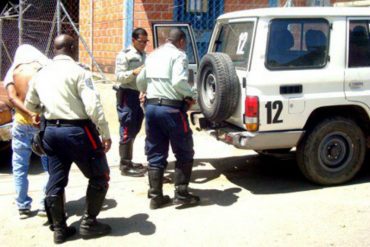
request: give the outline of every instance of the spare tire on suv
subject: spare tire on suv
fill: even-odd
[[[209,53],[204,56],[201,61],[200,64],[197,81],[198,99],[199,105],[205,117],[209,120],[216,122],[220,122],[229,118],[235,111],[239,102],[240,92],[240,84],[232,61],[228,55],[224,53]]]

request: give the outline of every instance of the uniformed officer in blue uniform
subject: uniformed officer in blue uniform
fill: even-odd
[[[89,182],[86,194],[86,208],[81,222],[79,231],[83,238],[89,238],[108,234],[111,229],[109,225],[98,222],[96,218],[101,209],[108,189],[109,169],[105,153],[110,149],[111,143],[110,134],[98,93],[95,89],[90,73],[79,66],[73,59],[77,45],[71,36],[61,35],[55,38],[54,51],[56,55],[51,63],[38,72],[31,80],[29,90],[26,98],[25,105],[31,111],[43,114],[46,120],[46,126],[42,143],[49,158],[49,179],[46,192],[47,196],[45,200],[46,211],[53,230],[55,243],[62,243],[76,232],[76,228],[67,226],[64,208],[64,191],[68,181],[68,177],[72,162],[76,163]]]
[[[145,114],[146,122],[146,141],[145,145],[146,153],[149,164],[148,173],[150,187],[148,193],[150,199],[150,208],[153,209],[159,208],[170,202],[169,196],[164,196],[162,191],[163,177],[164,170],[166,169],[169,146],[170,143],[176,159],[174,179],[175,191],[173,204],[195,204],[199,202],[199,197],[188,193],[188,186],[192,171],[194,154],[193,145],[192,131],[189,126],[187,111],[195,102],[195,92],[190,86],[188,82],[188,60],[184,51],[186,47],[186,36],[184,32],[176,28],[170,30],[167,43],[150,54],[145,62],[145,66],[138,76],[137,81],[138,89],[142,92],[146,92]]]
[[[142,28],[136,28],[132,34],[132,45],[118,54],[116,61],[116,69],[115,73],[120,86],[116,86],[117,94],[117,111],[120,124],[120,140],[119,147],[121,175],[138,177],[144,175],[146,171],[142,164],[132,162],[133,154],[133,148],[134,140],[141,128],[144,114],[139,102],[139,92],[136,85],[136,78],[143,67],[146,57],[145,48],[148,41],[147,32]]]

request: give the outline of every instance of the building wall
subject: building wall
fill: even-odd
[[[169,21],[173,20],[173,0],[134,0],[134,28],[141,27],[145,29],[148,33],[148,39],[151,41],[153,40],[152,36],[151,25],[152,22]],[[147,48],[148,51],[151,51],[153,49],[152,42],[149,42]]]
[[[104,73],[114,73],[114,68],[115,58],[118,52],[122,49],[123,37],[124,16],[123,15],[123,0],[92,0],[94,1],[86,0],[80,0],[80,30],[88,45],[93,52],[93,55],[99,64]],[[80,62],[91,65],[91,60],[88,55],[81,42],[80,43]],[[93,4],[92,11],[90,11],[91,3]],[[91,31],[92,33],[92,41],[91,38]]]

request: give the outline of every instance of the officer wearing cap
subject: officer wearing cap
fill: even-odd
[[[46,209],[54,234],[54,243],[62,243],[76,232],[75,227],[67,227],[63,201],[65,188],[68,182],[68,177],[72,162],[76,163],[89,182],[86,194],[86,208],[82,218],[79,231],[83,238],[87,238],[104,235],[110,232],[110,226],[97,221],[96,218],[100,211],[108,189],[109,169],[105,153],[110,149],[111,141],[108,126],[98,94],[94,87],[90,73],[79,66],[74,60],[76,52],[76,45],[74,39],[67,35],[59,35],[54,42],[54,52],[55,56],[52,62],[41,70],[32,78],[25,103],[26,107],[34,112],[42,113],[47,121],[42,143],[45,151],[49,157],[49,171],[50,175],[47,187]]]
[[[150,208],[153,209],[159,208],[170,202],[170,198],[163,195],[162,189],[164,169],[166,170],[169,145],[170,143],[176,158],[174,179],[175,189],[173,204],[191,205],[199,202],[199,197],[188,193],[188,186],[192,171],[194,154],[193,145],[192,132],[190,128],[186,111],[195,103],[195,93],[188,83],[188,60],[184,51],[186,47],[186,36],[184,32],[177,28],[170,30],[167,43],[150,54],[145,62],[145,66],[138,76],[137,81],[137,85],[139,90],[146,93],[145,113],[146,123],[146,139],[145,148],[149,165],[148,171],[149,179],[149,186],[148,197],[151,198],[150,203]]]
[[[148,41],[147,32],[142,28],[136,28],[132,34],[132,45],[118,54],[116,61],[116,69],[115,73],[120,86],[117,89],[117,111],[120,124],[120,140],[119,144],[120,164],[121,175],[138,177],[144,175],[146,171],[142,164],[132,162],[134,140],[141,128],[144,115],[139,100],[140,93],[137,88],[136,83],[136,78],[142,68],[146,57],[145,48]]]

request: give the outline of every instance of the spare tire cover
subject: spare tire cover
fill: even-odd
[[[240,84],[232,61],[228,55],[224,53],[208,53],[202,58],[198,73],[197,83],[198,99],[199,105],[204,116],[208,119],[215,122],[220,122],[226,120],[233,114],[237,107],[240,95]]]

